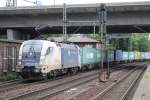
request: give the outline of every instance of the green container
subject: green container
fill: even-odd
[[[97,62],[100,62],[101,60],[101,49],[97,49]]]
[[[81,65],[84,65],[97,63],[97,49],[96,48],[82,47],[84,48],[80,48],[80,55]]]

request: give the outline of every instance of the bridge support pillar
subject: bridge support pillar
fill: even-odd
[[[13,29],[7,29],[7,39],[10,40],[21,40],[21,35],[17,30]]]

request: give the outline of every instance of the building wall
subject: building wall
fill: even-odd
[[[19,50],[21,43],[17,42],[19,43],[15,42],[10,41],[12,42],[6,41],[0,41],[0,74],[6,73],[10,71],[14,71],[17,65],[18,58]]]

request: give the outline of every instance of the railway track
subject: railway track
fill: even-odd
[[[18,99],[18,100],[22,99],[33,100],[33,99],[40,100],[46,99],[54,96],[58,94],[63,92],[64,91],[77,86],[85,83],[89,81],[91,81],[95,79],[97,79],[99,71],[91,71],[93,72],[84,73],[85,74],[80,76],[80,74],[78,75],[73,76],[65,78],[58,80],[56,80],[49,82],[49,84],[45,86],[45,87],[38,90],[34,90],[30,92],[27,92],[23,94],[17,95],[7,98],[9,100],[14,100]],[[117,68],[118,69],[113,69],[113,71],[119,69]],[[88,75],[85,75],[86,74]]]
[[[8,83],[13,82],[18,80],[20,79],[14,79],[16,80],[4,81],[0,81],[0,85],[4,83]]]
[[[20,82],[16,84],[17,83],[12,84],[8,86],[5,86],[5,85],[1,87],[0,92],[0,94],[2,94],[6,92],[15,90],[28,87],[29,86],[35,85],[43,83],[48,82],[48,80],[43,80],[45,81],[40,81],[32,82],[28,83],[27,81],[27,83],[23,81]]]
[[[1,80],[0,85],[10,83],[18,81],[20,79],[16,79],[14,80],[6,81],[2,81]]]
[[[55,80],[57,80],[62,79],[68,77],[68,75],[64,75],[62,76],[57,77],[54,79],[47,80],[41,81],[36,80],[38,81],[32,81],[31,79],[31,82],[28,82],[28,80],[24,80],[18,79],[9,81],[1,82],[0,85],[0,94],[5,92],[14,90],[26,87],[27,86],[29,86],[43,83],[48,82]],[[78,72],[78,74],[85,73],[86,73],[86,71],[84,72]]]
[[[7,87],[18,84],[23,82],[23,80],[21,80],[17,79],[17,80],[8,81],[0,83],[0,87],[1,89]]]
[[[53,80],[57,80],[62,79],[67,77],[69,76],[66,75],[58,77],[55,79],[47,80],[39,81],[35,81],[27,82],[27,80],[17,80],[19,79],[15,80],[9,81],[1,83],[0,86],[1,90],[0,88],[0,94],[2,94],[6,92],[8,92],[19,89],[28,87],[29,86],[40,84],[53,81]],[[77,73],[80,74],[81,74],[81,72]],[[85,73],[87,72],[82,72]]]
[[[65,90],[72,87],[82,84],[93,79],[97,78],[98,76],[98,71],[96,71],[92,72],[86,73],[80,76],[78,75],[75,77],[71,76],[73,77],[69,77],[65,79],[55,80],[48,83],[46,83],[48,84],[43,87],[45,88],[40,88],[39,86],[39,89],[30,91],[31,92],[26,92],[22,94],[17,95],[9,97],[10,98],[5,98],[8,100],[17,100],[15,99],[19,100],[24,99],[30,100],[37,99],[44,99],[44,98],[49,96],[56,95],[56,94]],[[59,86],[62,89],[58,89]],[[70,85],[68,88],[69,83]],[[40,96],[43,95],[42,97]]]
[[[37,82],[25,84],[25,83],[23,82],[27,80],[23,80],[15,79],[17,80],[8,81],[0,83],[0,89],[1,87],[0,92],[0,94],[4,92],[11,91],[12,90],[21,88],[26,86],[30,85],[34,84],[32,85],[39,83],[37,84],[41,83],[48,82],[48,81]],[[113,70],[120,69],[122,68],[120,68],[112,67]],[[64,76],[62,77],[57,77],[56,80],[59,79],[64,78]],[[17,85],[16,86],[16,84],[17,84]]]
[[[27,88],[30,86],[29,88],[31,88],[28,92],[28,90],[24,91],[22,91],[19,93],[15,93],[16,91],[9,92],[9,94],[12,94],[10,97],[7,93],[7,96],[3,96],[6,98],[4,99],[11,100],[20,100],[24,99],[31,100],[40,100],[47,99],[51,97],[55,96],[61,93],[63,93],[63,91],[64,91],[77,86],[85,83],[92,80],[96,79],[98,76],[99,71],[90,71],[92,72],[80,73],[76,74],[78,75],[69,76],[61,78],[61,77],[56,79],[56,80],[51,81],[39,82],[35,83],[37,82],[26,84],[24,84],[16,86],[16,85],[12,87],[8,88],[3,89],[5,90],[0,90],[0,92],[12,90],[14,89]],[[111,70],[114,71],[118,69],[119,71],[120,69],[121,68],[113,69]],[[36,85],[37,83],[37,86],[40,86],[36,88],[35,89],[34,85]],[[43,83],[42,85],[39,83]],[[33,84],[33,88],[32,87]]]
[[[141,69],[136,68],[132,70],[125,75],[119,80],[115,83],[114,83],[98,94],[91,99],[92,100],[113,100],[111,99],[116,100],[125,100],[125,97],[126,99],[128,93],[134,85],[140,76],[144,71],[145,67]]]

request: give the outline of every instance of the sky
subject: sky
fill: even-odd
[[[138,2],[143,1],[150,1],[150,0],[38,0],[42,2],[42,5],[55,5],[53,4],[57,5],[60,5],[64,3],[69,4],[81,4],[96,3],[106,3],[121,2],[136,2],[140,1]],[[23,0],[17,0],[17,6],[36,6],[34,4],[26,2]],[[4,7],[5,5],[5,1],[7,0],[0,0],[0,7]],[[37,0],[28,0],[31,1],[35,2]]]

